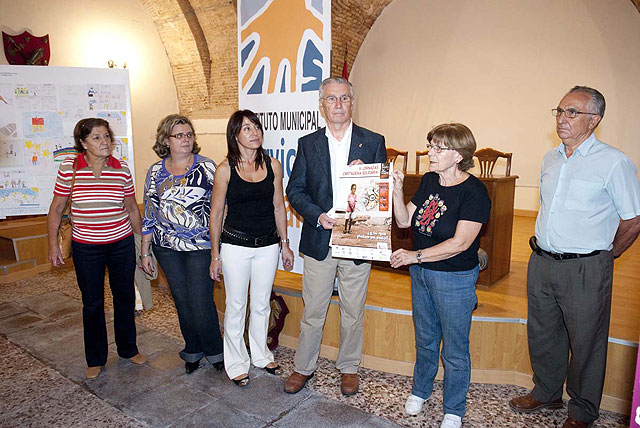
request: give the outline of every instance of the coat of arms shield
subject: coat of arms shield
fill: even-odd
[[[10,65],[48,65],[50,58],[50,52],[49,35],[38,37],[33,35],[26,31],[18,35],[10,35],[2,31],[5,56]]]

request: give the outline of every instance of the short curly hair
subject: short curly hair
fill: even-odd
[[[86,118],[79,121],[75,126],[73,134],[75,143],[74,146],[75,150],[80,153],[84,153],[86,150],[82,145],[82,141],[90,134],[94,128],[102,126],[107,129],[112,143],[115,141],[112,130],[109,125],[108,121],[101,118]]]
[[[458,123],[446,123],[436,126],[430,130],[427,136],[428,143],[434,143],[445,146],[458,152],[463,158],[458,164],[459,170],[464,171],[471,169],[474,165],[473,157],[476,150],[476,141],[470,129],[465,125]]]
[[[153,149],[160,158],[165,158],[170,156],[170,151],[169,146],[166,142],[172,133],[173,128],[177,125],[182,124],[189,125],[194,135],[192,153],[195,154],[199,153],[201,149],[197,143],[195,130],[191,121],[185,116],[177,114],[171,114],[162,119],[158,125]]]

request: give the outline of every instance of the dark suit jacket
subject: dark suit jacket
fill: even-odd
[[[321,214],[328,212],[333,205],[333,197],[328,140],[325,134],[325,127],[320,129],[299,139],[296,158],[286,190],[287,197],[291,205],[304,218],[299,248],[300,252],[317,260],[324,260],[329,252],[329,245],[331,230],[326,230],[318,224],[318,219]],[[362,160],[365,164],[386,162],[386,153],[385,140],[383,136],[358,126],[353,123],[352,134],[348,162],[358,159]]]

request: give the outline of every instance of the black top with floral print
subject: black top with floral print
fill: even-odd
[[[424,175],[417,191],[411,201],[416,207],[411,226],[414,234],[414,250],[428,248],[438,244],[454,236],[458,221],[464,220],[487,224],[490,215],[491,202],[485,185],[475,176],[471,175],[463,182],[453,186],[447,187],[439,185],[439,177],[437,173],[430,172]],[[474,268],[478,263],[477,253],[480,239],[479,234],[472,245],[465,251],[451,258],[436,262],[426,262],[418,265],[425,268],[441,271],[466,271]]]

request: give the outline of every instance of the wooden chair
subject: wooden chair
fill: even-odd
[[[499,158],[506,158],[506,171],[505,176],[510,176],[512,153],[507,153],[498,151],[492,148],[484,148],[476,151],[474,156],[478,158],[480,169],[480,175],[485,177],[493,174],[493,170],[496,162]]]
[[[420,173],[420,157],[428,155],[429,150],[425,150],[423,151],[416,151],[415,155],[416,157],[416,164],[415,173],[418,174]]]
[[[397,157],[402,157],[404,158],[403,167],[403,173],[407,174],[406,173],[407,171],[408,155],[408,151],[400,151],[393,148],[387,148],[386,151],[387,158],[387,162],[394,162],[394,165]]]

